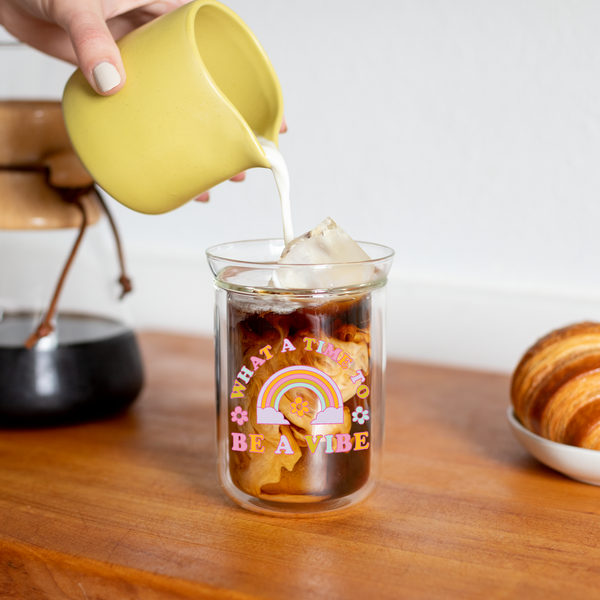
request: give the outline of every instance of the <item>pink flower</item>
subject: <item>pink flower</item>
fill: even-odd
[[[243,410],[241,406],[238,406],[231,412],[232,422],[237,422],[238,425],[243,425],[243,423],[249,420],[247,411]]]

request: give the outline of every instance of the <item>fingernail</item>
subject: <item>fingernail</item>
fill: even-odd
[[[107,62],[102,62],[93,69],[93,75],[99,90],[104,93],[109,91],[117,86],[121,83],[121,78],[119,73],[115,66]]]

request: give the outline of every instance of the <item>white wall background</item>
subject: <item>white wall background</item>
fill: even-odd
[[[529,344],[549,330],[582,319],[600,320],[600,4],[592,0],[374,0],[366,4],[353,0],[305,0],[301,2],[225,0],[254,30],[274,64],[283,88],[289,131],[280,142],[292,176],[293,212],[297,234],[309,229],[329,214],[354,237],[390,245],[398,252],[389,285],[389,354],[395,357],[509,371]],[[126,243],[138,293],[131,302],[137,326],[209,334],[212,327],[210,275],[202,251],[222,241],[281,235],[276,190],[269,171],[253,170],[243,184],[224,183],[213,191],[209,205],[191,204],[165,216],[142,216],[113,203]],[[25,48],[0,48],[0,97],[58,97],[72,68]]]

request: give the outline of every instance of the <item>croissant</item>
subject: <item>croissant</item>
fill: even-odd
[[[553,331],[538,341],[526,352],[514,372],[511,384],[511,399],[517,417],[526,428],[543,437],[560,443],[592,449],[600,450],[600,323],[584,322]]]

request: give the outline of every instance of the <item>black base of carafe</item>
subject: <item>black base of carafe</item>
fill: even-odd
[[[143,369],[137,341],[133,332],[127,331],[116,336],[93,341],[61,345],[53,349],[41,351],[27,349],[23,347],[0,347],[0,429],[35,428],[85,422],[108,417],[125,410],[138,396],[143,386]]]

